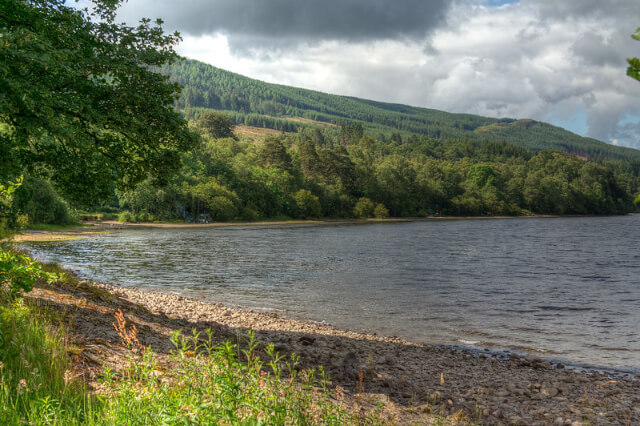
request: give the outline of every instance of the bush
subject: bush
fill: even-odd
[[[153,215],[147,212],[140,212],[135,215],[135,222],[152,222],[154,219]]]
[[[102,213],[100,216],[101,220],[117,220],[118,216],[118,214],[114,213]]]
[[[384,219],[389,217],[389,211],[382,203],[378,203],[380,204],[377,204],[374,210],[374,216],[379,219]]]
[[[15,209],[21,213],[28,215],[31,224],[54,224],[65,225],[73,222],[72,216],[70,215],[67,203],[58,195],[50,183],[43,180],[27,177],[19,188],[15,191],[13,203]]]
[[[242,211],[242,219],[246,221],[254,221],[258,219],[259,219],[259,214],[256,210],[249,207],[245,207]]]
[[[30,258],[4,249],[0,249],[0,285],[8,284],[9,293],[12,297],[21,291],[29,292],[37,280],[42,279],[51,282],[59,278],[58,275],[44,272],[39,264]]]
[[[293,197],[299,210],[300,216],[302,218],[317,217],[321,216],[322,209],[318,197],[312,194],[309,190],[302,189],[295,193]]]
[[[135,218],[133,214],[131,212],[127,211],[122,211],[118,216],[118,221],[121,222],[135,222]]]
[[[369,218],[374,215],[374,211],[375,205],[369,198],[363,197],[357,201],[353,211],[354,216],[358,218]]]
[[[212,198],[209,204],[210,213],[213,220],[219,221],[227,221],[232,220],[236,216],[238,212],[233,202],[227,198],[223,196],[216,196]]]

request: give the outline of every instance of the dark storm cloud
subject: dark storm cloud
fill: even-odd
[[[126,3],[122,10],[121,18],[131,24],[141,17],[163,18],[167,30],[177,30],[185,34],[197,36],[219,32],[226,33],[232,42],[269,44],[292,43],[325,40],[356,41],[393,39],[423,36],[444,21],[450,2],[446,0],[270,0],[186,0],[179,2],[160,0],[139,0]]]

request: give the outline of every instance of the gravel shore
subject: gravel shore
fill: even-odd
[[[505,358],[483,353],[467,353],[436,346],[417,344],[400,339],[340,330],[326,325],[283,318],[275,313],[267,314],[237,309],[180,296],[82,281],[73,285],[38,288],[28,295],[33,303],[62,311],[68,320],[74,343],[83,349],[80,362],[90,380],[104,363],[118,369],[125,355],[113,327],[113,313],[121,308],[129,321],[137,326],[141,342],[149,346],[162,357],[170,352],[169,334],[178,328],[186,331],[212,329],[219,341],[230,339],[242,340],[248,330],[253,330],[261,343],[274,343],[277,351],[286,356],[292,353],[299,354],[303,368],[323,365],[334,385],[342,386],[352,395],[358,394],[366,399],[388,402],[397,412],[397,423],[423,422],[432,413],[488,424],[544,424],[567,425],[590,424],[640,424],[640,381],[623,378],[611,378],[603,374],[573,371],[535,357],[523,358],[515,354]]]

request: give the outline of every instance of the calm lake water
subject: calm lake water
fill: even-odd
[[[128,286],[179,293],[248,308],[285,311],[289,316],[327,322],[339,327],[400,336],[412,341],[537,352],[541,356],[586,365],[603,366],[640,375],[640,215],[613,217],[532,219],[451,220],[347,226],[298,226],[123,230],[74,241],[51,243],[32,243],[27,247],[40,259],[58,262],[93,280]]]

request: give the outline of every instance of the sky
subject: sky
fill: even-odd
[[[640,43],[630,37],[640,25],[640,0],[628,0],[287,0],[130,0],[121,7],[119,18],[133,26],[141,17],[162,18],[167,32],[179,31],[184,39],[176,49],[183,56],[264,81],[369,99],[493,117],[530,118],[551,123],[609,143],[640,149],[640,82],[626,76],[626,57],[640,57]]]

